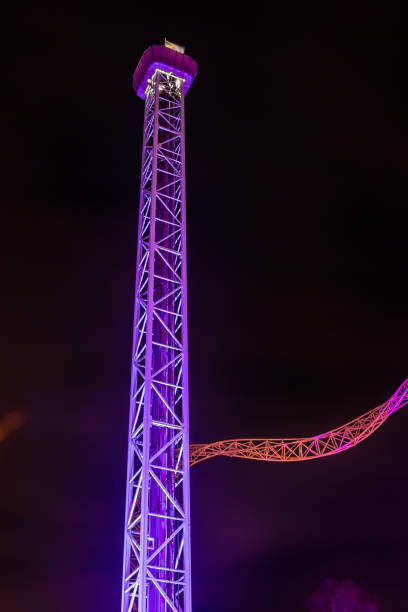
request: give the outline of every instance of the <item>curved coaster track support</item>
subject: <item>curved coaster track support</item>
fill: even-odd
[[[190,445],[190,467],[205,460],[218,456],[224,456],[264,461],[289,462],[309,460],[336,454],[352,448],[367,438],[383,424],[393,412],[408,404],[408,379],[406,379],[388,401],[345,424],[330,431],[312,437],[294,438],[281,438],[259,439],[253,438],[226,440],[205,444],[196,444]]]

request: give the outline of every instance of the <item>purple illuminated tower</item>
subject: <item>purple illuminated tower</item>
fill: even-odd
[[[144,53],[134,74],[134,89],[145,102],[134,319],[130,406],[122,597],[122,612],[191,612],[190,507],[189,466],[187,312],[184,128],[184,98],[197,72],[197,64],[184,53],[184,49],[166,41],[165,46],[152,46]]]

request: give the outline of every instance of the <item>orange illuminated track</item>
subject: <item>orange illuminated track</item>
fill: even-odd
[[[391,414],[408,403],[408,378],[402,384],[389,400],[383,404],[370,410],[361,416],[331,431],[311,437],[303,438],[241,439],[225,440],[207,444],[194,444],[190,446],[190,466],[219,455],[231,457],[265,461],[293,462],[314,459],[342,452],[362,442],[384,423]]]

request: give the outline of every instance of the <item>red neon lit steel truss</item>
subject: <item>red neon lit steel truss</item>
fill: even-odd
[[[219,441],[207,444],[194,444],[190,446],[190,466],[217,456],[224,456],[262,461],[287,462],[310,460],[319,458],[342,452],[355,446],[367,438],[383,424],[393,412],[408,404],[408,378],[402,384],[387,402],[370,410],[361,416],[347,423],[328,432],[311,437],[296,438],[262,439],[236,439]]]

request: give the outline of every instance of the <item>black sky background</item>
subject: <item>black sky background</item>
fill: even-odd
[[[401,11],[356,4],[351,9],[271,8],[243,14],[237,22],[220,22],[213,7],[171,16],[118,5],[72,8],[44,5],[16,10],[17,20],[5,19],[6,69],[3,74],[1,296],[2,345],[0,417],[19,407],[27,411],[27,425],[0,446],[0,609],[9,612],[119,610],[123,528],[130,353],[143,104],[131,90],[131,76],[144,49],[167,38],[184,45],[199,65],[199,74],[186,99],[191,440],[196,443],[234,437],[312,435],[336,426],[385,401],[408,375],[407,206],[407,154],[406,35]],[[282,465],[217,458],[192,470],[193,599],[195,612],[266,611],[292,612],[304,610],[306,598],[327,578],[352,579],[380,599],[385,612],[408,611],[406,572],[408,496],[406,492],[408,412],[400,411],[361,447],[321,461]]]

